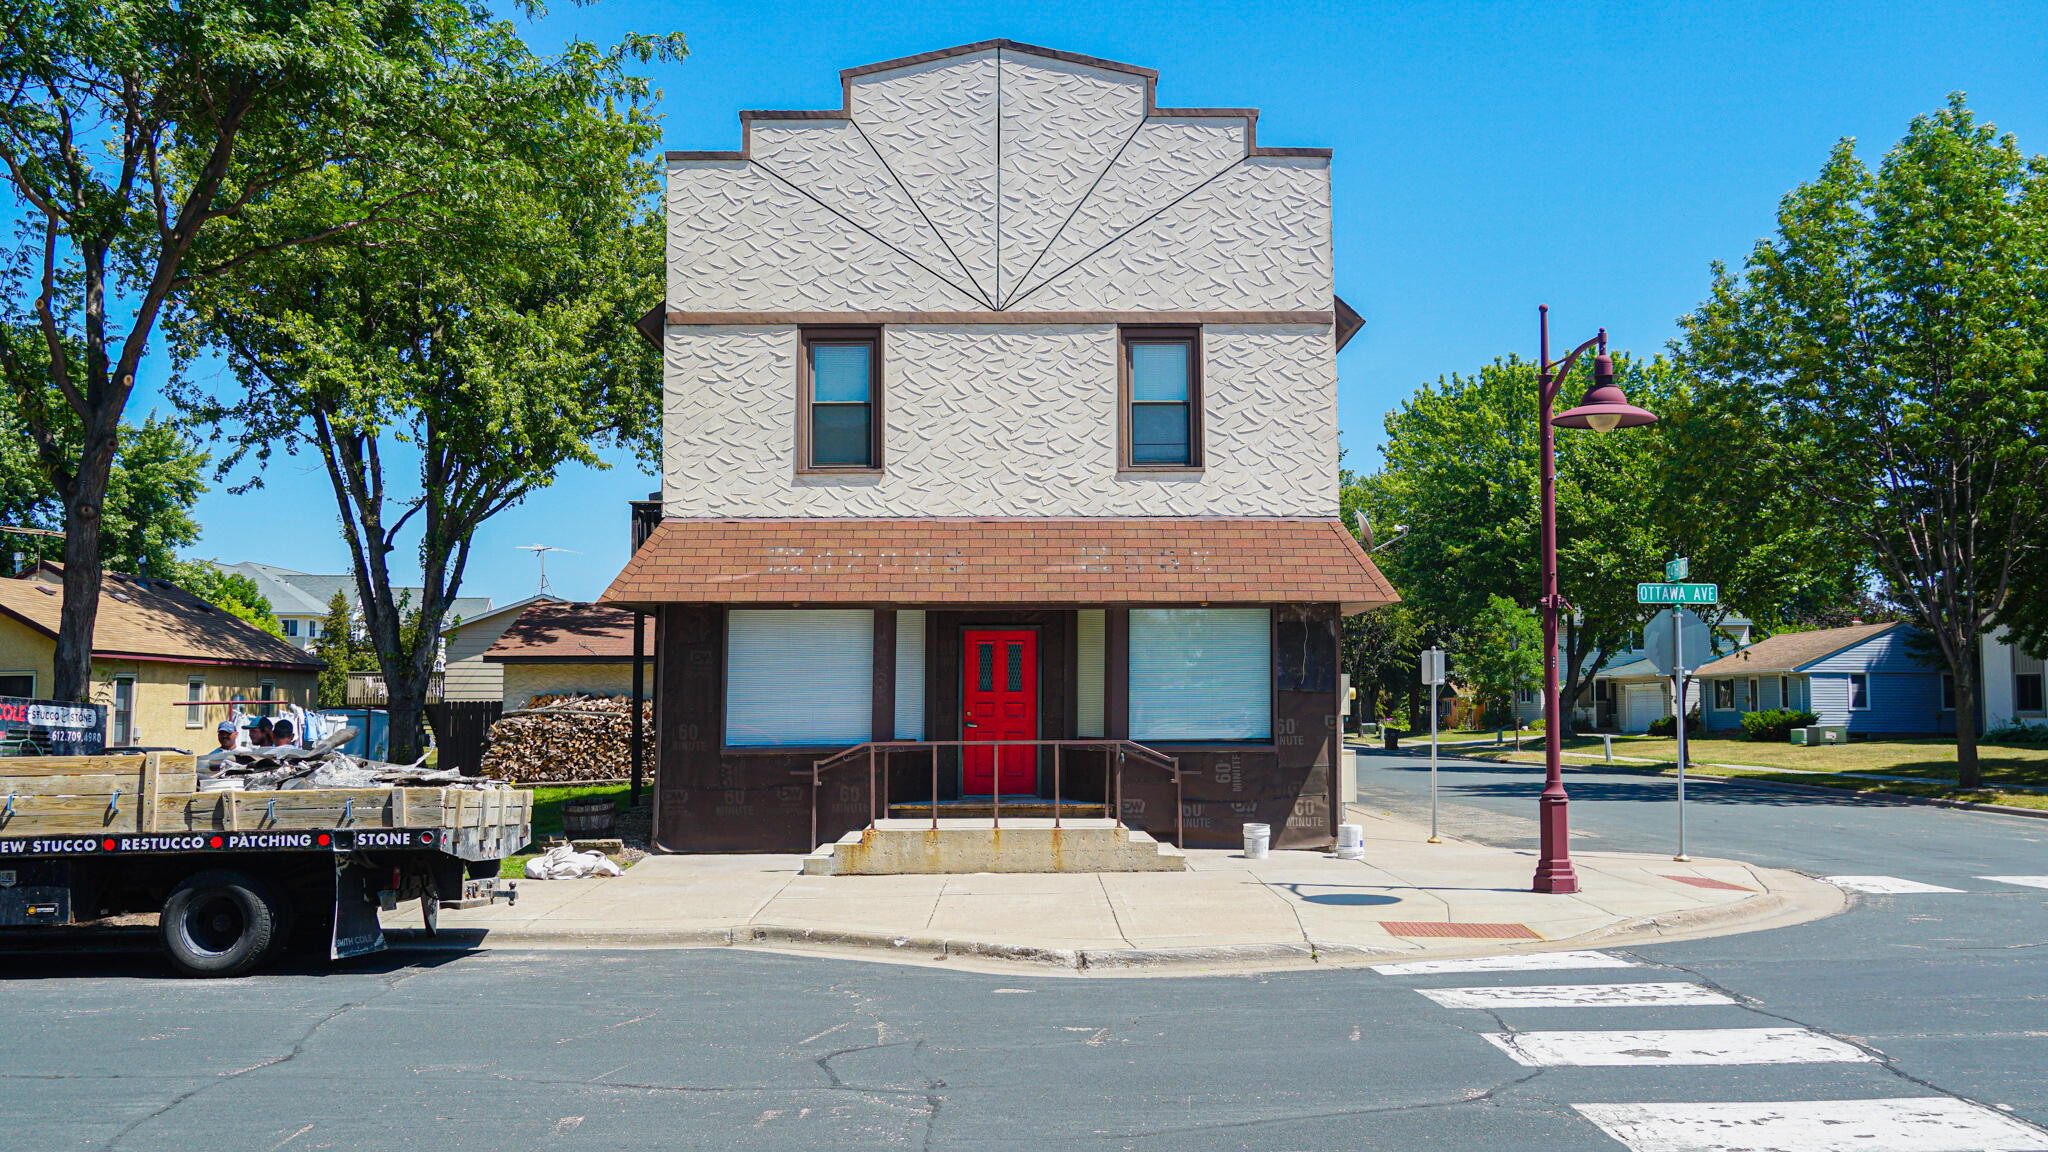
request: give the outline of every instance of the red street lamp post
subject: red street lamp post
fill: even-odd
[[[1562,781],[1561,700],[1558,661],[1559,614],[1566,605],[1559,593],[1555,485],[1555,427],[1588,428],[1601,433],[1655,422],[1656,415],[1631,405],[1616,382],[1604,328],[1555,364],[1549,356],[1547,306],[1539,306],[1539,389],[1542,581],[1540,602],[1544,628],[1544,703],[1546,730],[1545,786],[1540,799],[1540,852],[1532,890],[1569,895],[1580,889],[1569,851],[1568,797]],[[1581,354],[1597,346],[1599,350],[1594,363],[1594,382],[1577,407],[1552,416],[1557,393]]]

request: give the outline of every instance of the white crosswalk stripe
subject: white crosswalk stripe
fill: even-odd
[[[1960,889],[1929,884],[1890,876],[1876,875],[1843,875],[1822,877],[1823,881],[1848,891],[1875,894],[1958,893]]]
[[[1439,988],[1420,988],[1415,990],[1445,1007],[1456,1008],[1631,1007],[1651,1007],[1737,1004],[1733,998],[1700,984],[1680,982],[1651,982],[1580,985],[1514,986]]]
[[[2043,888],[2048,888],[2048,875],[2026,876],[2006,876],[1984,876],[1979,879],[2006,884]]]
[[[1643,1031],[1562,1031],[1483,1034],[1484,1038],[1522,1065],[1534,1067],[1569,1066],[1686,1066],[1874,1062],[1876,1057],[1854,1046],[1802,1027],[1659,1030]]]
[[[1746,1103],[1577,1104],[1576,1109],[1633,1152],[2048,1152],[2048,1133],[1979,1105],[1946,1097]]]
[[[1372,966],[1372,971],[1385,975],[1421,975],[1472,972],[1543,971],[1553,970],[1639,967],[1636,962],[1598,951],[1560,951],[1396,963]]]

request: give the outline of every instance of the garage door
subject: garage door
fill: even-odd
[[[1623,702],[1621,725],[1624,732],[1645,732],[1651,723],[1665,714],[1665,700],[1660,685],[1628,685],[1623,687]]]

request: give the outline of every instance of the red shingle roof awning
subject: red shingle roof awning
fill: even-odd
[[[805,519],[668,519],[658,526],[599,600],[623,606],[669,603],[988,604],[1339,603],[1347,614],[1395,603],[1396,593],[1339,520],[1323,518],[1080,518],[922,519],[809,518]]]

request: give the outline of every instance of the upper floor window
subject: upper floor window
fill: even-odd
[[[869,328],[804,329],[799,370],[798,439],[798,467],[801,472],[876,471],[882,467],[881,418],[881,342],[879,329]]]
[[[1200,330],[1196,328],[1132,327],[1121,330],[1121,467],[1127,469],[1186,469],[1202,467]]]

